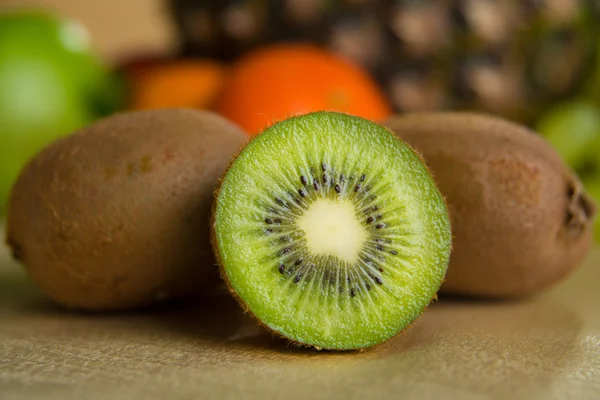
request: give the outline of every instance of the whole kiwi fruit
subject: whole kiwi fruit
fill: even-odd
[[[244,145],[247,136],[237,126],[210,112],[176,109],[122,113],[106,118],[52,144],[31,160],[21,173],[11,192],[7,220],[7,241],[15,258],[22,262],[31,278],[48,297],[69,308],[92,310],[118,310],[142,306],[168,298],[180,297],[200,288],[218,276],[210,245],[209,219],[213,193],[232,156]]]
[[[579,265],[590,249],[592,242],[592,222],[596,208],[579,181],[551,146],[538,135],[522,126],[494,117],[469,113],[418,113],[397,116],[388,120],[385,125],[422,154],[448,203],[452,221],[453,250],[447,275],[441,291],[446,293],[497,298],[505,298],[528,295],[554,284]]]

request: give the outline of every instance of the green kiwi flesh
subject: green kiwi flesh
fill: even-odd
[[[7,216],[7,241],[16,259],[20,260],[33,280],[47,296],[66,307],[87,310],[123,310],[203,291],[210,282],[218,282],[218,273],[210,244],[210,216],[214,192],[231,159],[247,141],[247,136],[235,125],[210,112],[174,109],[125,113],[101,120],[49,146],[28,163],[12,189]]]
[[[578,266],[591,248],[596,207],[577,178],[551,146],[534,132],[520,125],[495,117],[470,113],[447,113],[404,114],[392,118],[384,124],[422,154],[447,201],[453,224],[453,249],[448,274],[440,291],[460,295],[496,298],[509,298],[530,295],[555,284]]]
[[[381,343],[404,329],[421,314],[437,293],[446,271],[451,247],[451,229],[445,202],[423,162],[411,148],[380,125],[354,116],[330,112],[319,112],[289,119],[271,126],[253,140],[236,158],[224,177],[215,201],[213,215],[213,246],[229,287],[245,309],[271,330],[296,343],[326,349],[360,349]]]

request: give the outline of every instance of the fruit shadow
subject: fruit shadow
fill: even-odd
[[[193,343],[199,346],[209,345],[218,348],[239,348],[268,350],[272,353],[309,355],[317,352],[315,350],[291,345],[287,340],[279,338],[259,325],[257,321],[242,310],[240,306],[225,289],[221,288],[206,296],[167,301],[161,304],[130,311],[110,312],[88,312],[63,308],[47,299],[35,286],[22,271],[17,269],[6,270],[0,269],[0,317],[4,315],[38,321],[54,325],[87,327],[82,334],[100,329],[110,335],[117,335],[121,332],[126,331],[142,336],[149,332],[178,341]]]
[[[169,327],[172,331],[182,338],[193,339],[210,342],[214,345],[233,348],[244,348],[248,350],[265,350],[271,353],[308,356],[319,354],[315,349],[295,345],[288,340],[278,336],[263,326],[253,317],[242,309],[235,299],[224,289],[206,296],[186,302],[181,301],[169,303],[147,310],[157,317],[157,320]]]
[[[37,314],[42,313],[47,314],[60,313],[61,309],[41,294],[34,285],[30,282],[22,271],[14,272],[9,273],[4,273],[0,274],[0,310],[4,310],[9,311],[14,314]]]
[[[207,296],[196,299],[192,302],[171,302],[148,310],[182,337],[197,338],[224,345],[267,350],[279,353],[313,355],[333,354],[346,356],[384,353],[391,347],[397,352],[408,350],[412,346],[423,344],[418,338],[429,337],[430,324],[417,320],[405,331],[381,345],[360,351],[319,351],[312,348],[299,346],[269,331],[248,313],[244,312],[240,305],[232,297],[224,286]],[[459,309],[463,313],[491,306],[491,310],[504,310],[510,315],[513,306],[519,308],[523,306],[523,300],[501,301],[485,298],[450,296],[445,295],[440,297],[440,301],[431,305],[425,315],[431,314],[439,317]]]
[[[510,302],[445,296],[440,296],[440,301],[430,306],[426,312],[405,331],[383,344],[364,351],[337,352],[321,351],[295,346],[269,332],[241,308],[237,302],[223,289],[200,298],[173,301],[136,311],[113,313],[89,313],[66,310],[53,304],[42,296],[24,274],[20,273],[0,274],[0,312],[7,311],[11,314],[50,322],[62,326],[71,325],[91,326],[95,329],[103,329],[107,335],[118,335],[124,331],[131,332],[133,339],[149,332],[171,340],[189,344],[199,348],[207,345],[227,351],[249,352],[267,357],[286,355],[290,357],[339,356],[375,359],[409,360],[414,354],[428,353],[441,346],[442,351],[463,346],[464,340],[471,341],[472,348],[478,348],[480,342],[510,344],[518,354],[520,344],[527,343],[538,334],[550,332],[561,339],[552,345],[563,346],[575,338],[581,326],[580,318],[570,309],[547,298],[524,299]],[[89,335],[89,330],[83,330],[81,334]],[[550,344],[541,342],[541,349]],[[547,362],[560,363],[559,359]]]

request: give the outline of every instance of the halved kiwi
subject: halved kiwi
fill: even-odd
[[[438,291],[447,268],[451,244],[450,224],[445,202],[423,162],[413,150],[384,127],[364,119],[340,113],[319,112],[289,119],[271,126],[250,143],[233,162],[223,180],[214,205],[213,218],[213,246],[228,285],[241,304],[265,326],[296,343],[327,349],[358,349],[381,343],[405,328],[420,315]]]

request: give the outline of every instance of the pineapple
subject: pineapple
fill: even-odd
[[[578,93],[594,65],[599,17],[598,2],[594,0],[215,0],[171,0],[173,14],[181,33],[186,54],[230,60],[257,46],[285,41],[308,41],[320,44],[364,66],[376,77],[398,112],[446,109],[466,109],[490,112],[530,124],[552,103]]]

